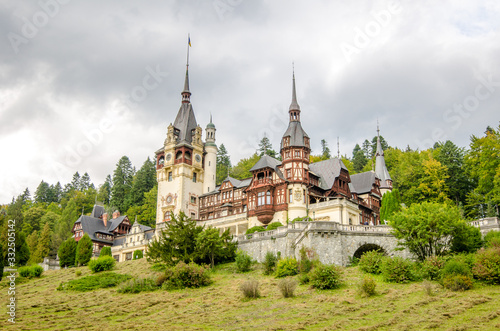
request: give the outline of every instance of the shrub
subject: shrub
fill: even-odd
[[[443,278],[443,286],[453,291],[463,291],[471,289],[473,286],[472,277],[470,276],[459,274],[449,274]]]
[[[367,273],[376,274],[380,274],[381,272],[381,267],[382,261],[384,258],[384,254],[378,251],[372,250],[374,251],[369,251],[363,254],[360,259],[358,264],[360,269],[363,271]]]
[[[57,289],[58,290],[67,290],[84,292],[87,291],[92,291],[101,288],[106,288],[113,287],[131,278],[131,276],[127,275],[119,274],[112,272],[106,272],[100,274],[83,277],[72,280],[66,283],[61,283]]]
[[[247,228],[246,234],[251,234],[257,232],[264,232],[265,230],[266,229],[262,226],[255,226],[253,227],[252,227],[248,229]]]
[[[193,262],[186,264],[181,261],[175,266],[170,268],[165,271],[165,280],[163,283],[162,288],[169,290],[170,289],[196,288],[209,285],[212,282],[208,274],[208,269],[205,268]]]
[[[427,257],[425,261],[421,264],[421,272],[422,276],[424,279],[435,280],[439,279],[441,271],[444,266],[446,261],[445,258],[438,256],[429,256],[431,257]]]
[[[147,291],[153,291],[159,289],[156,285],[156,281],[152,279],[148,278],[143,278],[139,279],[134,279],[127,281],[129,282],[124,283],[119,287],[117,291],[120,293],[137,293]]]
[[[500,284],[500,246],[496,246],[485,249],[481,249],[476,255],[476,260],[474,265],[472,269],[473,274],[476,278],[484,281],[488,283],[496,284]]]
[[[402,283],[406,283],[417,279],[417,276],[415,274],[415,265],[412,261],[399,257],[388,258],[388,257],[383,259],[381,266],[381,272],[385,281],[390,282]]]
[[[304,247],[303,246],[300,250],[299,273],[306,273],[310,272],[314,265],[318,263],[317,256],[314,250]]]
[[[143,251],[141,250],[135,250],[133,253],[133,260],[139,259],[143,258]]]
[[[284,298],[294,297],[294,292],[297,285],[297,281],[294,278],[289,277],[282,279],[278,284],[278,286]]]
[[[253,280],[248,280],[243,283],[240,285],[240,289],[242,292],[245,298],[251,299],[252,298],[260,298],[259,283],[257,280],[251,279]]]
[[[105,255],[96,259],[91,260],[88,264],[90,270],[94,273],[111,270],[113,269],[116,263],[115,259],[113,257]]]
[[[156,286],[161,287],[163,284],[167,279],[167,277],[165,273],[163,273],[159,275],[158,276],[155,281],[156,282]]]
[[[264,273],[265,275],[269,275],[271,274],[275,271],[277,262],[278,260],[275,254],[271,252],[268,251],[265,256],[264,263],[263,261]]]
[[[33,266],[28,266],[20,267],[18,270],[20,276],[27,278],[31,278],[40,277],[43,272],[44,271],[42,267],[38,265],[31,265]]]
[[[61,268],[73,266],[75,265],[75,258],[76,254],[77,242],[73,239],[75,238],[68,238],[66,241],[62,242],[58,249],[59,263]]]
[[[269,231],[277,229],[279,227],[284,226],[279,222],[274,222],[270,223],[266,228],[266,231]]]
[[[448,276],[458,275],[469,276],[467,277],[472,276],[472,274],[471,270],[467,264],[459,259],[454,257],[446,262],[442,270],[441,271],[441,278],[443,279],[447,277]]]
[[[113,255],[111,253],[111,247],[109,246],[104,246],[101,250],[99,256],[100,257],[105,256],[109,256]]]
[[[334,265],[319,265],[312,270],[310,274],[310,282],[312,287],[320,289],[334,289],[339,287],[342,283],[341,276],[342,278],[342,272],[341,268]]]
[[[235,262],[236,262],[237,271],[240,272],[246,272],[250,271],[252,263],[252,258],[244,251],[238,251],[236,254]]]
[[[291,257],[289,257],[279,261],[276,268],[276,272],[275,276],[278,278],[297,275],[298,271],[298,263],[296,259]]]
[[[432,296],[436,293],[434,291],[434,287],[431,281],[426,280],[422,282],[422,286],[424,290],[427,294],[427,295]]]
[[[82,274],[81,270],[76,270],[75,273],[76,276],[78,277],[82,275]]]
[[[376,284],[375,280],[371,277],[367,276],[365,276],[358,286],[358,293],[362,296],[368,297],[372,296],[376,294]]]
[[[299,274],[298,278],[299,282],[299,284],[303,285],[308,284],[309,284],[310,280],[310,274],[308,273],[301,273],[303,274]]]
[[[484,238],[484,243],[486,248],[493,247],[500,247],[500,231],[491,231],[487,233]]]

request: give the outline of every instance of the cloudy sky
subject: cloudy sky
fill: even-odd
[[[120,156],[127,155],[137,168],[162,145],[168,124],[173,121],[180,105],[186,61],[187,35],[191,34],[190,63],[191,98],[198,122],[204,129],[212,113],[217,129],[217,142],[226,146],[234,163],[254,152],[259,141],[265,133],[277,150],[288,121],[287,112],[291,97],[292,61],[295,65],[298,101],[301,107],[303,127],[311,138],[313,152],[320,152],[320,140],[325,138],[334,153],[339,136],[341,153],[350,155],[355,144],[375,136],[378,117],[382,134],[391,146],[426,149],[436,141],[450,139],[460,146],[467,146],[471,134],[482,135],[488,125],[497,126],[500,119],[500,1],[490,1],[327,1],[203,0],[193,1],[89,1],[49,0],[33,1],[1,0],[0,7],[0,203],[7,203],[27,187],[33,193],[42,179],[51,184],[69,182],[74,171],[88,172],[96,185],[101,184],[107,174],[111,174]]]

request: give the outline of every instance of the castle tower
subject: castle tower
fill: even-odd
[[[377,147],[375,156],[376,158],[375,168],[375,172],[377,176],[380,180],[380,190],[382,195],[388,191],[392,191],[392,180],[389,173],[385,163],[384,152],[381,145],[380,138],[379,127],[377,123]]]
[[[166,139],[162,148],[156,152],[158,189],[157,206],[157,228],[161,228],[165,221],[170,220],[172,214],[176,215],[182,212],[193,219],[197,219],[199,215],[198,198],[204,191],[204,176],[205,172],[203,161],[205,150],[202,140],[202,129],[197,123],[190,99],[191,93],[189,89],[189,63],[187,63],[185,79],[181,105],[174,122],[168,126]]]
[[[216,130],[215,126],[212,122],[212,116],[210,116],[210,122],[206,128],[205,151],[206,153],[204,159],[205,179],[204,177],[203,193],[207,193],[215,190],[216,184],[216,169],[217,155],[218,149],[215,143],[216,138],[215,137]]]
[[[282,158],[282,164],[281,168],[285,178],[289,183],[287,188],[288,218],[292,220],[297,217],[303,217],[307,215],[307,205],[308,197],[307,186],[309,182],[309,166],[310,144],[309,137],[303,129],[300,120],[300,107],[298,104],[296,96],[295,76],[293,72],[292,89],[292,101],[289,110],[289,125],[282,138],[280,151]]]

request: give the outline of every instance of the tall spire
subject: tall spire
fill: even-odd
[[[188,73],[189,63],[189,49],[191,46],[190,37],[188,33],[187,57],[186,66],[186,73],[185,78],[184,89],[181,94],[182,96],[182,103],[190,103],[190,97],[191,93],[189,89],[189,77]]]
[[[381,145],[380,136],[380,132],[378,118],[377,121],[377,139],[376,154],[374,155],[379,156],[384,156],[384,152]]]
[[[293,75],[292,94],[292,101],[290,107],[289,106],[290,121],[300,121],[300,107],[298,104],[296,94],[296,88],[294,70],[294,66],[293,68]]]
[[[377,119],[377,147],[375,155],[375,172],[380,180],[381,184],[381,188],[388,188],[392,189],[392,180],[389,173],[385,163],[384,152],[381,145],[380,136],[380,132],[378,123]]]

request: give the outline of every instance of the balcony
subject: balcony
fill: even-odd
[[[270,178],[261,178],[263,179],[258,179],[253,182],[254,184],[254,186],[269,185],[273,185],[273,180]]]

